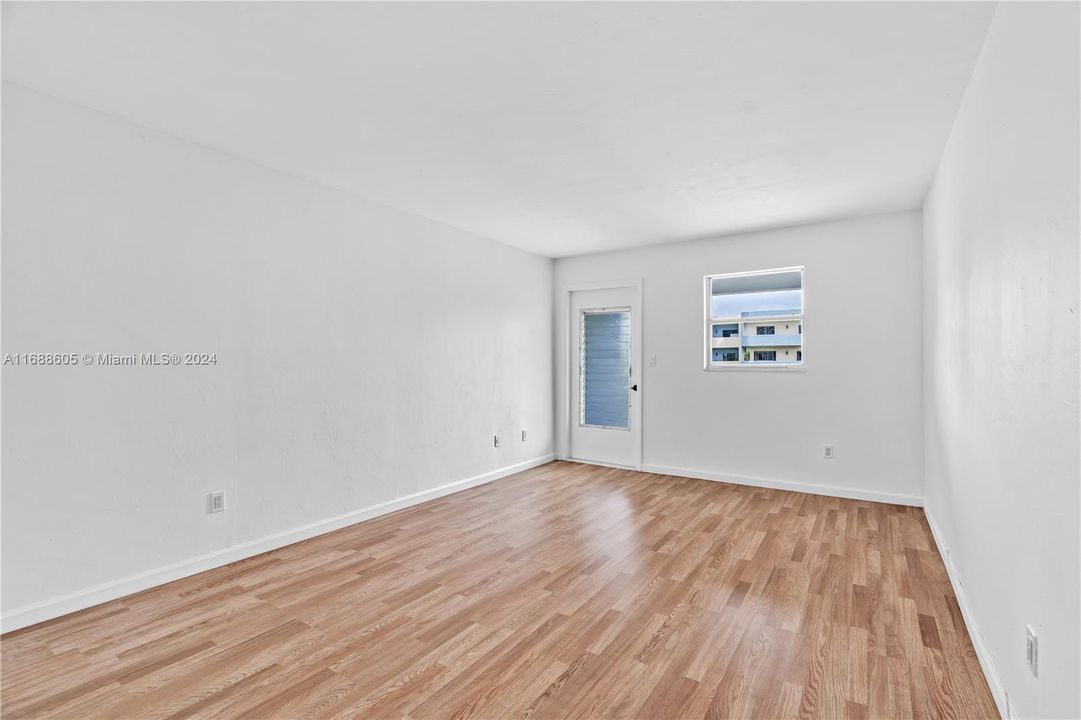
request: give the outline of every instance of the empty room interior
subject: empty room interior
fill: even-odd
[[[1081,2],[2,2],[2,609],[1,718],[403,719],[408,720],[1081,718]]]

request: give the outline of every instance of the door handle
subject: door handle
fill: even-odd
[[[630,386],[630,389],[637,392],[638,388],[637,384],[633,384],[635,385]]]

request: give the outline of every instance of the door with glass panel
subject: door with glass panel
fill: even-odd
[[[572,342],[576,363],[572,373],[570,452],[571,459],[628,467],[637,467],[638,430],[635,421],[639,390],[638,369],[633,366],[635,288],[612,288],[601,290],[577,291],[571,294]]]

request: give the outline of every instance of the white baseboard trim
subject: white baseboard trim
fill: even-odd
[[[964,620],[970,638],[1001,717],[1006,720],[1011,717],[1008,695],[999,675],[986,643],[972,614],[965,590],[953,562],[951,555],[932,512],[928,507],[923,508],[934,540],[945,567]]]
[[[468,478],[274,534],[185,560],[7,611],[0,616],[1,632],[8,632],[74,612],[282,547],[408,507],[474,487],[551,462],[555,457],[553,453]]]
[[[726,474],[703,470],[656,465],[642,465],[643,472],[707,480],[742,485],[859,500],[863,500],[918,507],[922,507],[924,499],[920,496],[883,492],[841,486],[817,484],[779,480],[771,480]]]

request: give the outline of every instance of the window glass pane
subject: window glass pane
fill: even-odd
[[[629,429],[630,311],[618,311],[585,313],[582,317],[582,364],[581,419],[584,424]]]
[[[737,366],[752,364],[782,365],[802,363],[803,270],[798,268],[747,274],[721,275],[708,276],[706,286],[709,315],[707,319],[707,364],[716,366],[731,363]]]
[[[776,315],[798,315],[802,313],[802,274],[798,271],[783,271],[758,275],[726,277],[722,276],[713,278],[711,282],[711,316],[718,318],[734,318]]]

